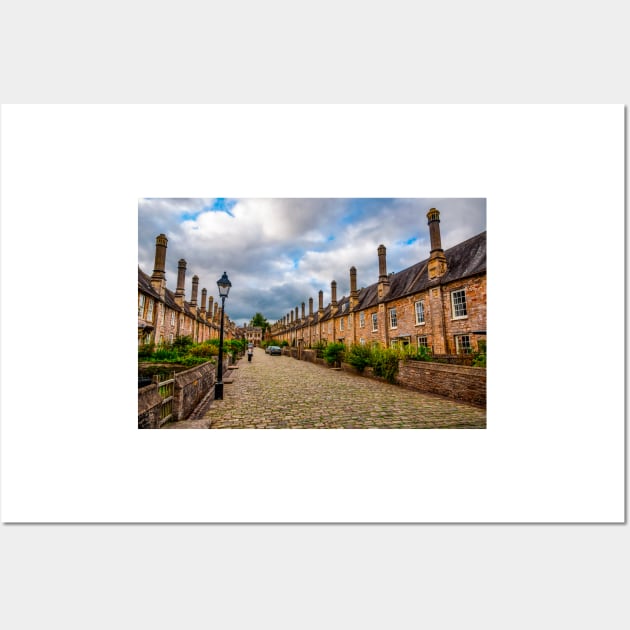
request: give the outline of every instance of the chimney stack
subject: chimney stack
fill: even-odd
[[[207,317],[211,322],[213,318],[213,303],[214,299],[212,295],[209,297],[208,310]]]
[[[309,299],[309,321],[312,321],[313,317],[313,299],[311,296]]]
[[[202,290],[201,305],[201,312],[204,317],[206,313],[206,311],[207,290],[204,287]]]
[[[431,245],[430,258],[428,264],[428,271],[429,279],[439,278],[445,274],[448,268],[446,257],[441,245],[441,239],[439,223],[440,223],[440,214],[437,209],[431,208],[427,214],[430,236]]]
[[[377,250],[379,262],[378,296],[379,301],[383,299],[388,295],[390,282],[387,274],[386,253],[386,248],[382,243]]]
[[[302,302],[301,307],[301,318],[303,322],[306,319],[305,314],[305,304],[306,303]]]
[[[318,313],[321,317],[324,311],[323,298],[323,290],[320,290],[318,295],[319,299],[318,308]]]
[[[175,300],[178,306],[183,307],[185,291],[184,293],[185,280],[186,262],[184,259],[180,259],[178,263],[178,273],[177,286],[175,294]]]
[[[333,313],[335,312],[337,305],[337,284],[335,280],[334,279],[331,283],[331,304]]]
[[[151,279],[151,283],[153,287],[159,294],[163,300],[166,287],[165,265],[166,261],[167,237],[163,234],[156,237],[154,269]]]
[[[357,306],[358,302],[357,277],[357,270],[353,265],[350,269],[350,308],[353,309]]]
[[[193,308],[197,306],[197,302],[198,288],[199,279],[197,275],[194,275],[192,279],[192,286],[191,299],[190,304]]]

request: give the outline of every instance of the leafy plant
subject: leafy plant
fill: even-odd
[[[344,355],[346,347],[345,344],[338,342],[334,342],[327,345],[323,352],[323,357],[327,364],[332,365],[339,365]]]
[[[400,354],[398,350],[393,348],[382,348],[378,347],[373,349],[371,359],[374,375],[381,377],[391,383],[395,383],[398,370]]]
[[[362,373],[367,366],[371,365],[372,352],[369,346],[360,344],[353,344],[346,354],[345,361]]]
[[[422,361],[433,361],[432,354],[430,348],[421,345],[416,347],[408,346],[405,350],[405,358],[413,360]]]
[[[194,340],[191,336],[185,335],[187,336],[177,336],[173,342],[173,348],[179,353],[184,353],[194,344]]]
[[[147,344],[143,344],[138,346],[138,358],[141,359],[150,358],[155,350],[155,346],[152,342]]]
[[[486,341],[481,339],[478,343],[478,351],[472,354],[473,359],[472,363],[473,367],[486,367]]]

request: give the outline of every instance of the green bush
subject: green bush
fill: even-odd
[[[206,342],[202,342],[204,343],[194,345],[188,349],[188,354],[194,357],[202,357],[209,358],[218,355],[218,344],[213,344]]]
[[[160,347],[156,349],[151,358],[152,361],[165,362],[173,362],[178,361],[180,357],[178,353],[172,348],[168,347]]]
[[[486,367],[486,341],[481,339],[478,343],[478,351],[472,354],[473,360],[472,365],[475,367]]]
[[[433,361],[431,350],[425,346],[416,346],[418,347],[407,346],[405,349],[405,358],[413,360],[422,361]]]
[[[399,365],[400,351],[394,348],[383,348],[377,347],[372,350],[371,361],[373,369],[374,375],[381,377],[391,383],[395,383]]]
[[[152,342],[147,344],[142,344],[138,346],[138,358],[141,359],[150,358],[155,350],[155,346]]]
[[[327,364],[331,365],[335,365],[339,364],[343,359],[346,348],[344,343],[334,342],[327,345],[323,352],[323,357]]]
[[[316,350],[316,354],[317,358],[323,358],[323,354],[325,349],[327,345],[326,341],[321,340],[312,345],[312,349]]]
[[[369,346],[360,344],[353,344],[350,348],[345,357],[345,361],[361,373],[364,371],[365,367],[371,365],[372,352]]]
[[[186,353],[189,348],[194,345],[194,341],[191,336],[185,335],[187,336],[177,336],[172,344],[174,349],[179,353],[182,354]]]

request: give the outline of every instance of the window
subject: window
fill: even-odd
[[[465,290],[460,290],[451,292],[452,309],[453,317],[454,319],[467,317],[466,293]]]
[[[373,313],[372,316],[372,331],[374,332],[378,330],[378,315],[377,313]]]
[[[340,331],[343,331],[344,329],[344,319],[342,316],[339,321],[339,327]]]
[[[420,347],[428,347],[428,340],[427,336],[417,336],[417,346]]]
[[[364,344],[366,343],[364,338],[360,338],[359,342],[361,346],[362,345],[366,345]]]
[[[154,301],[149,299],[148,303],[147,314],[147,321],[152,321],[153,319],[153,315]]]
[[[175,324],[175,313],[173,310],[171,313],[171,326],[174,326]]]
[[[459,354],[470,354],[471,350],[470,339],[470,335],[455,335],[456,353]]]
[[[359,319],[360,323],[360,328],[364,328],[365,326],[365,314],[362,310],[360,313]]]
[[[138,317],[143,317],[145,304],[145,295],[143,294],[139,294],[138,303]]]
[[[348,304],[346,301],[344,304],[343,302],[342,309],[342,313],[345,313],[347,309]]]
[[[396,308],[393,308],[389,310],[390,325],[390,328],[397,328],[397,317]]]
[[[415,311],[416,323],[417,325],[426,323],[425,322],[424,302],[422,300],[415,302]]]

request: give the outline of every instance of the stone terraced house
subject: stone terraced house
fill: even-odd
[[[174,293],[166,287],[165,264],[166,259],[167,239],[163,233],[156,238],[156,250],[153,274],[149,276],[138,267],[138,345],[146,343],[171,343],[177,336],[191,336],[196,343],[219,337],[221,310],[218,303],[214,303],[213,296],[209,297],[208,308],[206,308],[207,290],[202,288],[201,303],[197,304],[199,278],[195,275],[192,279],[192,285],[190,302],[185,300],[185,281],[186,261],[182,258],[178,264],[178,275],[176,291]],[[235,325],[226,317],[224,324],[224,334],[227,339],[234,337]]]
[[[441,246],[439,210],[432,208],[427,214],[431,245],[429,258],[397,273],[387,273],[386,250],[384,245],[378,246],[379,273],[378,282],[357,290],[357,271],[353,266],[350,270],[350,295],[337,300],[337,286],[335,280],[331,284],[331,301],[325,308],[323,304],[323,290],[319,292],[318,311],[313,311],[313,299],[309,299],[308,315],[302,302],[301,319],[297,308],[272,326],[268,337],[286,341],[291,345],[312,347],[319,342],[342,342],[349,346],[355,343],[386,346],[405,345],[429,347],[434,355],[468,354],[479,349],[479,342],[486,339],[486,231],[445,250]]]

